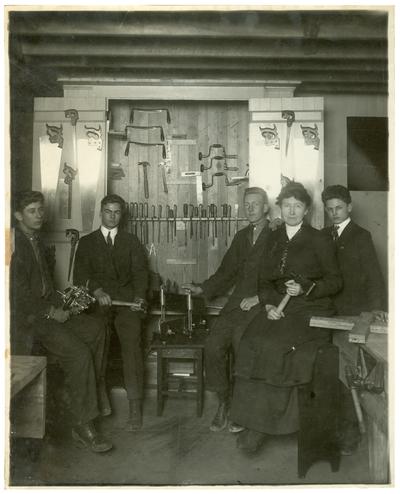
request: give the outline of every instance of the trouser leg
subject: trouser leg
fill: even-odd
[[[124,379],[128,400],[138,400],[142,399],[143,393],[143,376],[144,368],[141,341],[141,323],[140,316],[128,308],[117,309],[114,321],[114,325],[120,341],[123,364]]]
[[[41,322],[37,329],[37,334],[43,346],[51,353],[57,357],[63,370],[71,401],[71,409],[77,423],[86,423],[95,418],[98,414],[96,384],[95,353],[104,351],[104,329],[100,327],[91,319],[84,316],[77,316],[62,324],[50,320]]]

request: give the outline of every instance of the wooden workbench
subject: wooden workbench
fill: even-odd
[[[30,356],[11,356],[10,371],[10,432],[13,437],[37,438],[42,439],[45,433],[46,384],[46,357]]]

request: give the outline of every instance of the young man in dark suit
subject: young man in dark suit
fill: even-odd
[[[333,185],[326,188],[322,194],[322,200],[327,214],[333,225],[324,229],[325,233],[331,237],[336,246],[337,256],[343,279],[343,288],[335,297],[335,304],[339,315],[358,315],[364,311],[375,311],[380,317],[386,308],[386,290],[370,232],[361,227],[351,220],[352,200],[347,188],[340,185]]]
[[[195,296],[202,294],[208,299],[223,295],[233,288],[228,300],[212,327],[211,332],[206,341],[205,348],[206,385],[209,390],[217,393],[219,405],[216,414],[210,426],[210,431],[217,432],[223,430],[228,424],[230,393],[230,384],[227,373],[227,357],[230,347],[236,353],[244,331],[261,309],[257,294],[257,284],[260,262],[265,253],[265,248],[269,230],[269,222],[266,216],[268,212],[268,200],[266,192],[262,189],[257,187],[252,187],[245,190],[244,197],[244,208],[246,217],[250,224],[236,234],[216,273],[199,285],[185,284],[183,288],[190,288]],[[244,428],[236,424],[230,422],[229,427],[230,432],[240,432]]]
[[[322,200],[327,214],[332,223],[331,227],[327,227],[322,231],[331,238],[336,248],[337,257],[343,280],[343,289],[334,297],[334,301],[338,315],[358,315],[362,312],[373,312],[379,320],[386,320],[387,315],[384,311],[386,307],[386,290],[370,232],[364,229],[351,220],[352,202],[350,193],[346,187],[339,185],[333,185],[325,188],[322,194]],[[357,421],[349,392],[343,386],[342,390],[341,433],[341,440],[342,454],[351,454],[357,447],[360,437]]]
[[[53,286],[45,253],[45,249],[40,237],[40,232],[45,216],[43,193],[35,191],[28,191],[18,194],[14,208],[14,216],[17,221],[14,250],[11,261],[11,291],[10,295],[11,309],[11,354],[31,354],[35,342],[39,342],[49,353],[56,356],[64,372],[70,397],[71,409],[76,423],[72,432],[74,440],[97,454],[112,449],[112,444],[100,436],[96,430],[93,421],[99,414],[102,404],[98,402],[97,381],[102,363],[106,335],[105,326],[97,324],[94,318],[83,314],[73,315],[63,308],[63,302]]]
[[[125,202],[120,196],[112,194],[102,198],[100,212],[101,224],[100,228],[80,240],[76,254],[74,268],[74,283],[78,285],[84,285],[88,282],[89,289],[98,302],[95,313],[100,321],[112,321],[120,341],[123,364],[124,381],[129,402],[129,414],[126,430],[131,431],[139,429],[142,424],[143,370],[143,358],[141,344],[141,313],[132,311],[129,307],[111,305],[113,300],[119,300],[141,304],[145,302],[148,280],[147,260],[144,249],[136,236],[124,231],[120,227],[125,208]]]

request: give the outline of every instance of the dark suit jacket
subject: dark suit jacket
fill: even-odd
[[[11,340],[12,348],[25,348],[27,353],[29,353],[33,342],[33,324],[38,318],[42,318],[48,313],[51,306],[57,306],[61,305],[61,300],[52,286],[50,276],[48,280],[50,290],[46,298],[42,297],[42,279],[39,265],[30,242],[23,232],[17,227],[15,230],[15,248],[11,259],[10,276],[10,297],[11,319]],[[45,248],[39,240],[39,248],[44,261],[46,262]]]
[[[89,279],[89,288],[92,292],[100,287],[114,299],[133,301],[135,297],[145,298],[148,284],[148,277],[147,260],[144,249],[136,236],[132,234],[119,230],[115,238],[113,249],[108,247],[100,229],[80,239],[76,253],[73,278],[76,285],[85,285]]]
[[[227,312],[239,307],[240,303],[243,298],[257,295],[257,283],[260,261],[265,252],[266,241],[270,231],[267,223],[261,232],[255,244],[252,244],[253,227],[250,225],[241,230],[236,234],[219,267],[215,273],[209,279],[202,283],[204,294],[208,299],[226,294],[233,287],[235,287],[228,301],[222,312]]]
[[[342,315],[358,315],[363,311],[382,310],[386,310],[386,291],[382,275],[370,233],[352,221],[350,222],[343,231],[336,243],[337,258],[344,282],[342,290],[335,296],[334,300],[338,313]],[[331,227],[323,228],[323,233],[330,238],[333,244],[333,239],[331,235]]]

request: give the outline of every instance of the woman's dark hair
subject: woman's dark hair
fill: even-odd
[[[18,212],[22,213],[25,208],[30,204],[34,203],[39,202],[44,204],[44,197],[42,193],[38,191],[26,190],[17,193],[17,194],[13,202],[14,202],[13,208],[14,212]]]
[[[283,200],[288,198],[293,197],[298,200],[305,204],[308,209],[312,205],[312,200],[309,194],[302,184],[298,182],[291,182],[282,188],[281,191],[276,200],[276,204],[281,206]]]

